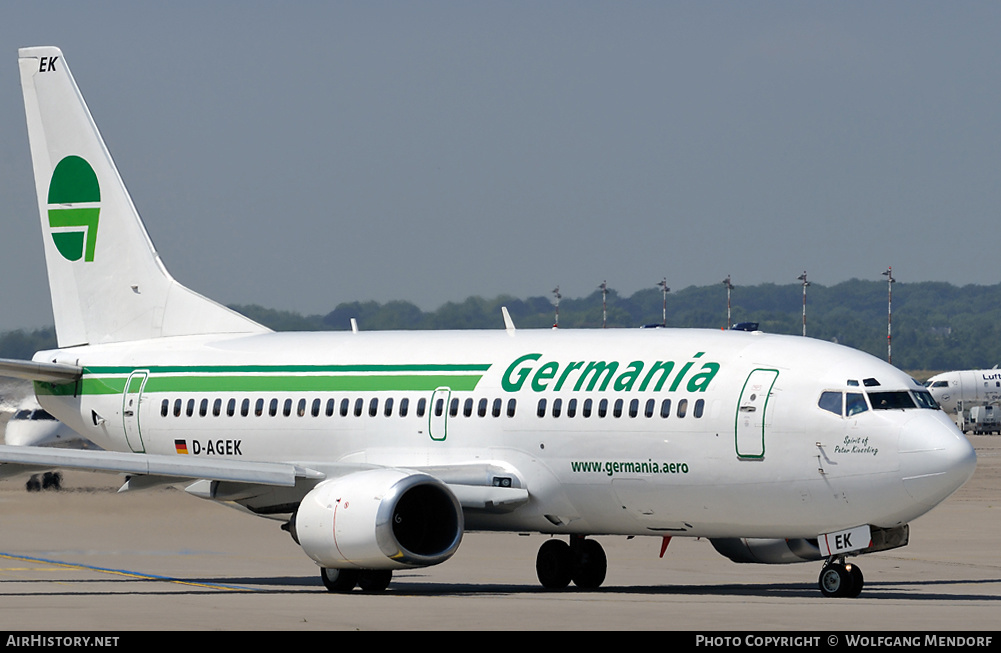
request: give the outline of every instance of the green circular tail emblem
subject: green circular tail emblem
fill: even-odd
[[[71,261],[83,260],[89,262],[94,260],[99,214],[100,188],[97,176],[90,164],[79,156],[67,156],[58,163],[52,175],[48,196],[48,213],[50,232],[57,249],[64,258]]]

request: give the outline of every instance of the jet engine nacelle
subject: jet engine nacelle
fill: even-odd
[[[782,564],[820,560],[824,558],[816,541],[799,538],[787,539],[739,538],[712,538],[711,542],[714,548],[722,555],[737,563]]]
[[[443,482],[426,474],[396,469],[372,469],[321,482],[303,498],[291,524],[293,536],[308,556],[324,568],[394,569],[429,566],[443,562],[453,555],[460,543],[463,531],[463,515],[458,499]]]

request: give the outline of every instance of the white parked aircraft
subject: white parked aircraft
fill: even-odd
[[[952,371],[934,375],[924,383],[944,411],[954,413],[961,409],[967,412],[971,407],[992,404],[1001,404],[1001,369],[989,369]]]
[[[275,333],[179,285],[164,269],[58,49],[41,47],[20,50],[20,66],[58,344],[28,361],[0,361],[2,372],[31,380],[44,408],[108,452],[3,447],[0,458],[11,471],[65,467],[128,473],[125,490],[182,482],[189,493],[280,521],[318,566],[329,590],[385,589],[393,570],[441,564],[455,552],[466,529],[549,533],[535,564],[544,587],[599,587],[605,576],[605,555],[593,535],[705,537],[736,562],[777,563],[824,560],[819,589],[827,596],[855,596],[862,590],[862,573],[845,558],[907,544],[908,523],[944,500],[970,477],[976,464],[973,448],[922,386],[891,366],[859,351],[806,338],[734,331],[671,329],[599,330],[517,330],[505,314],[506,328],[493,331]]]

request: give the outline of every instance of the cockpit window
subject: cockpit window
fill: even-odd
[[[942,380],[938,381],[933,382],[930,387],[937,388],[946,387],[946,389],[949,385],[948,381]]]
[[[841,416],[842,414],[842,393],[830,391],[822,392],[818,405],[819,407],[836,415]]]
[[[868,393],[873,409],[878,410],[905,409],[917,407],[909,392],[903,391],[897,391],[895,392],[872,392]]]
[[[864,394],[857,392],[850,392],[844,393],[832,391],[826,391],[821,394],[818,404],[819,407],[836,415],[851,417],[859,413],[867,411],[869,407],[866,401]]]
[[[32,419],[35,420],[39,420],[56,421],[56,418],[43,409],[38,409],[33,412]]]
[[[873,378],[866,378],[862,380],[865,387],[875,387],[880,385],[877,379]]]
[[[915,398],[919,407],[929,409],[939,409],[939,406],[931,393],[926,390],[918,390],[913,392]]]
[[[861,393],[854,393],[850,392],[846,394],[846,415],[850,417],[856,414],[867,411],[868,407],[864,395]]]

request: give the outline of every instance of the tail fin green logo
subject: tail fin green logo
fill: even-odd
[[[87,161],[77,156],[67,156],[60,161],[53,172],[48,195],[48,216],[51,236],[58,251],[66,260],[92,262],[95,254],[100,207],[100,188],[96,173]]]

